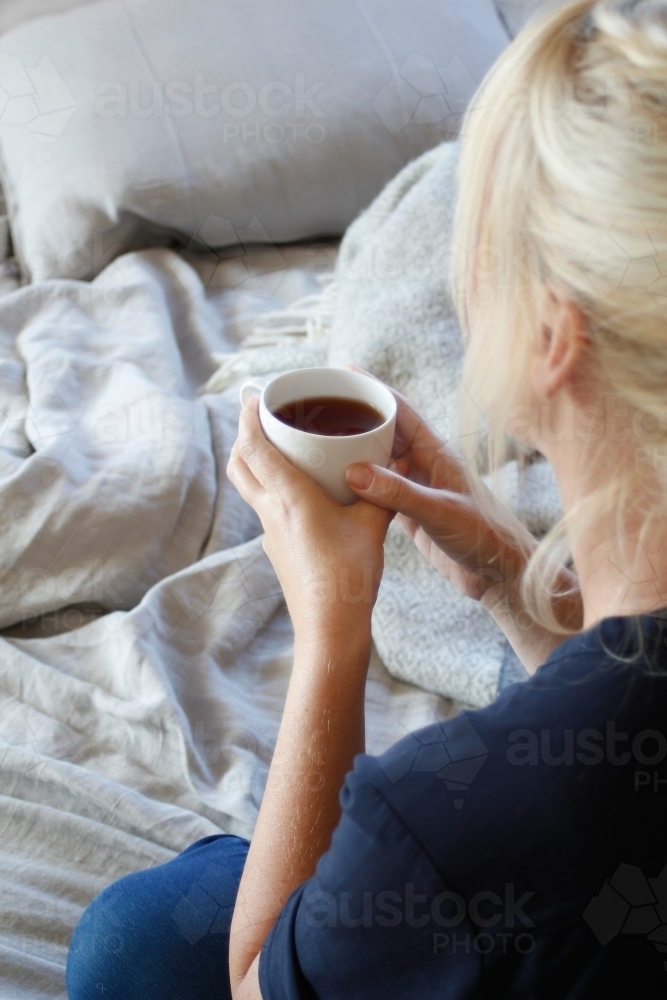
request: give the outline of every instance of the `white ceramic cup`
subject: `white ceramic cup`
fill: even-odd
[[[259,419],[267,439],[296,467],[306,473],[343,505],[350,505],[360,499],[345,482],[345,471],[351,463],[366,462],[386,467],[390,459],[393,442],[397,407],[394,396],[383,384],[364,374],[338,368],[305,368],[284,373],[269,380],[258,378],[247,381],[240,390],[241,405],[245,405],[253,391],[260,394]],[[311,433],[286,425],[272,412],[298,399],[329,396],[362,401],[374,407],[385,419],[379,426],[364,433],[346,436],[330,436]]]

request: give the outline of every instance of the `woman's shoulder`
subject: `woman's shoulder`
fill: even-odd
[[[605,618],[592,628],[566,639],[554,650],[536,676],[544,673],[546,668],[553,668],[560,665],[561,670],[579,663],[585,674],[591,674],[591,668],[608,671],[612,669],[621,670],[625,667],[635,668],[640,671],[667,675],[667,610],[660,610],[652,613],[634,616],[616,616]]]
[[[661,870],[666,860],[659,835],[667,803],[667,680],[664,620],[654,617],[648,620],[608,619],[591,631],[566,640],[530,680],[508,687],[495,703],[482,710],[461,712],[454,718],[408,735],[379,758],[358,757],[355,778],[370,785],[399,817],[446,878],[474,887],[479,878],[512,882],[520,869],[551,910],[564,916],[594,894],[621,862]]]
[[[649,723],[662,722],[667,704],[667,617],[661,614],[636,618],[607,618],[590,631],[565,639],[530,679],[507,686],[494,703],[483,709],[462,711],[454,718],[409,734],[376,760],[371,769],[382,777],[380,784],[385,788],[393,785],[408,772],[436,772],[445,782],[470,781],[481,766],[482,759],[507,749],[511,734],[518,729],[549,723],[564,734],[577,727],[604,727],[607,722],[622,720],[646,727]],[[463,767],[462,761],[475,761]]]
[[[543,986],[547,976],[557,993],[589,979],[593,968],[602,993],[622,981],[626,969],[640,967],[646,982],[662,976],[662,963],[648,934],[664,931],[651,905],[632,910],[632,900],[644,901],[667,880],[662,830],[667,792],[667,742],[662,734],[667,699],[659,621],[641,623],[641,636],[629,622],[609,619],[594,631],[566,640],[531,680],[510,686],[488,709],[461,712],[454,718],[410,734],[380,757],[358,756],[341,794],[343,814],[329,850],[319,861],[316,875],[295,893],[265,946],[260,972],[265,996],[302,996],[298,983],[308,982],[319,997],[341,996],[354,981],[359,995],[470,995],[492,963],[500,963],[502,979]],[[274,982],[297,984],[291,991],[271,992]],[[624,931],[626,914],[634,929]],[[622,896],[630,884],[631,902]],[[634,634],[642,655],[635,656]]]

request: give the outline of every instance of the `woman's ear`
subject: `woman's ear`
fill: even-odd
[[[550,399],[566,384],[574,382],[582,364],[589,342],[586,320],[580,309],[570,300],[551,290],[546,290],[546,306],[543,312],[541,334],[536,355],[533,360],[532,369],[533,387],[539,398]]]

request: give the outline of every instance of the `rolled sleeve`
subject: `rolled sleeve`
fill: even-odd
[[[375,786],[359,772],[371,759],[358,758],[358,770],[349,775],[341,797],[344,812],[328,852],[320,859],[315,876],[292,895],[264,945],[260,961],[260,984],[263,1000],[333,1000],[345,996],[385,999],[389,996],[426,998],[441,995],[445,976],[450,997],[466,994],[479,975],[479,956],[469,949],[460,950],[452,962],[457,940],[461,941],[474,930],[457,912],[456,898],[406,826]],[[456,923],[456,936],[445,929]]]

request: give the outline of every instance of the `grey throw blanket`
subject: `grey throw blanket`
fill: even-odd
[[[459,143],[446,143],[425,154],[404,169],[348,231],[341,246],[337,270],[338,288],[329,340],[328,362],[333,365],[358,364],[401,391],[432,422],[444,438],[455,443],[458,435],[458,389],[463,357],[462,340],[448,285],[448,274]],[[431,567],[397,525],[392,524],[386,546],[386,569],[374,615],[373,634],[382,659],[395,676],[477,707],[491,702],[505,682],[527,676],[501,632],[483,608],[461,594]],[[501,469],[495,488],[535,534],[546,532],[560,514],[560,499],[551,468],[543,461],[521,470],[514,460]]]
[[[405,167],[348,230],[341,245],[334,282],[327,282],[322,293],[265,319],[260,336],[244,341],[244,350],[221,359],[221,367],[208,383],[207,391],[220,391],[242,376],[326,363],[336,367],[356,363],[404,393],[449,441],[456,443],[458,432],[458,390],[463,354],[461,335],[447,284],[459,143],[444,143]],[[462,595],[430,566],[396,524],[391,526],[386,546],[386,568],[373,620],[373,636],[383,661],[394,676],[474,707],[490,703],[504,683],[527,676],[501,632],[483,608]],[[513,460],[502,469],[494,486],[534,534],[544,534],[560,514],[560,498],[550,466],[541,461],[521,470]]]

